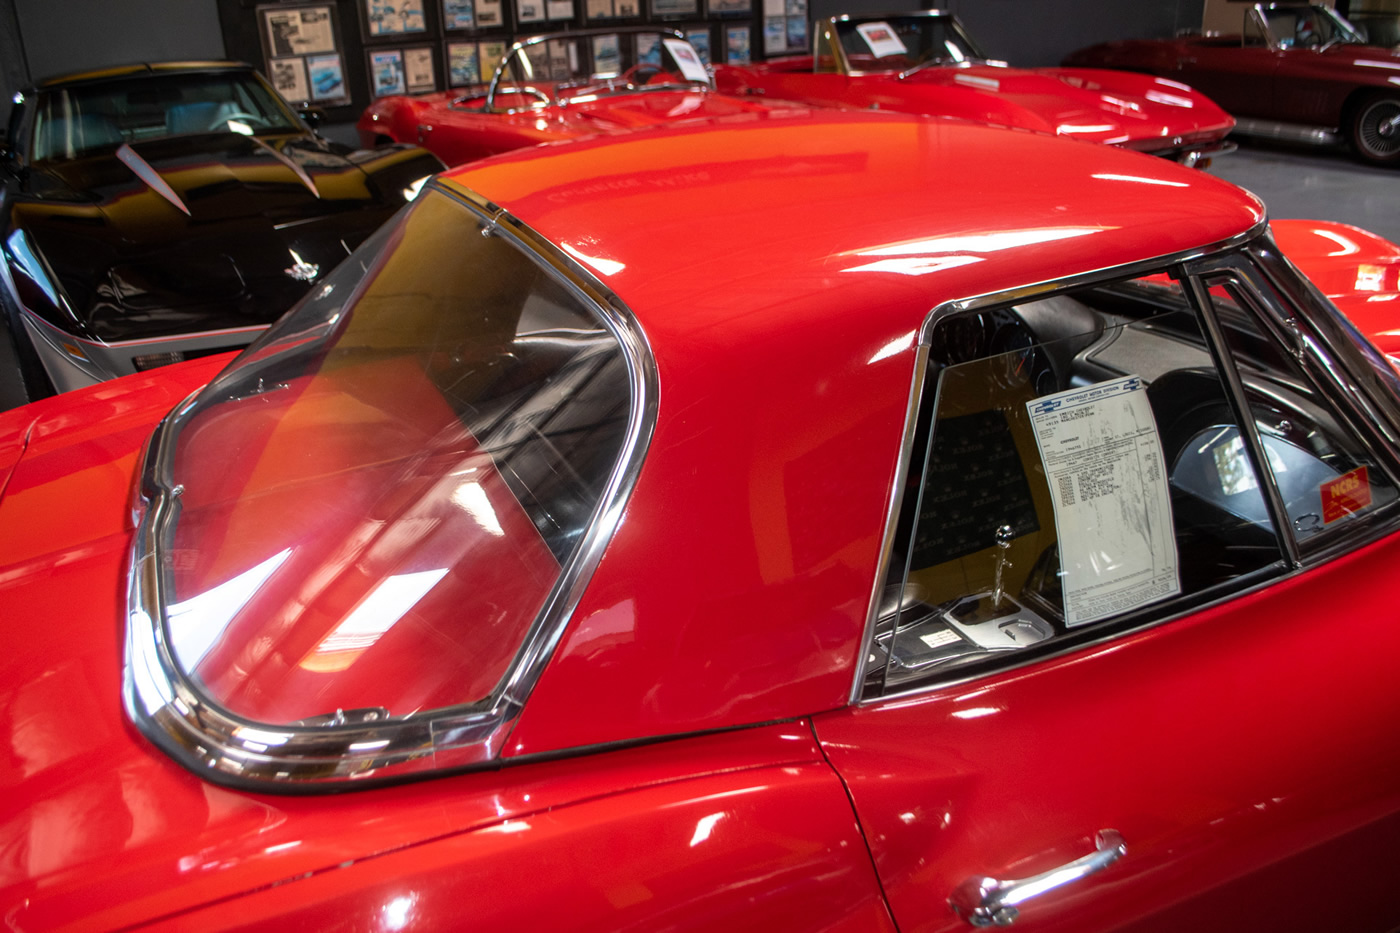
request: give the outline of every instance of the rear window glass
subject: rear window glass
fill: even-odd
[[[474,212],[448,195],[431,190],[403,221],[382,230],[225,374],[181,421],[170,476],[182,489],[168,542],[165,609],[168,640],[178,665],[208,698],[234,714],[262,723],[320,725],[383,720],[485,701],[501,683],[582,537],[623,451],[632,395],[621,345],[590,305],[512,239],[492,232]]]

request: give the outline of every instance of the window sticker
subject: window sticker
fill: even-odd
[[[703,83],[708,83],[708,73],[693,47],[687,41],[671,38],[662,40],[686,79]]]
[[[1082,625],[1178,594],[1181,589],[1164,454],[1143,382],[1137,375],[1049,395],[1026,403],[1051,492],[1057,532],[1066,626]]]
[[[1335,479],[1321,484],[1320,489],[1324,524],[1329,524],[1346,516],[1363,510],[1372,504],[1372,495],[1366,466],[1361,466]]]
[[[856,26],[857,31],[863,38],[875,57],[880,58],[896,55],[908,55],[908,49],[888,23],[879,20],[879,22],[863,23]]]

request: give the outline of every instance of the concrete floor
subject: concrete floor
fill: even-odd
[[[1343,148],[1307,147],[1241,140],[1239,151],[1214,160],[1208,172],[1247,189],[1262,199],[1271,218],[1321,219],[1351,223],[1400,244],[1400,168],[1377,168],[1360,163]]]

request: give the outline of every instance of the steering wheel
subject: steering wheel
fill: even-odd
[[[554,103],[554,99],[547,93],[539,88],[531,85],[519,85],[511,84],[497,87],[489,100],[489,105],[493,110],[496,106],[496,99],[504,95],[525,94],[532,96],[545,105],[550,105]]]
[[[647,84],[651,79],[667,72],[660,64],[640,62],[625,70],[620,77],[623,82],[629,86],[639,86]]]

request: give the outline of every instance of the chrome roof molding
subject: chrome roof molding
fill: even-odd
[[[484,221],[483,233],[508,237],[597,313],[620,344],[627,366],[632,401],[622,451],[581,540],[529,629],[507,673],[488,697],[476,704],[441,709],[401,719],[377,720],[371,712],[356,721],[318,725],[271,725],[245,719],[210,701],[176,664],[163,609],[171,581],[165,564],[183,490],[172,478],[173,455],[182,423],[203,391],[197,392],[166,416],[148,442],[134,511],[139,518],[130,564],[123,692],[125,708],[139,730],[189,770],[218,784],[273,793],[322,793],[495,764],[522,708],[559,641],[617,525],[636,482],[655,425],[658,395],[657,368],[644,333],[627,307],[584,268],[504,210],[455,183],[434,180],[433,186],[467,206]]]

